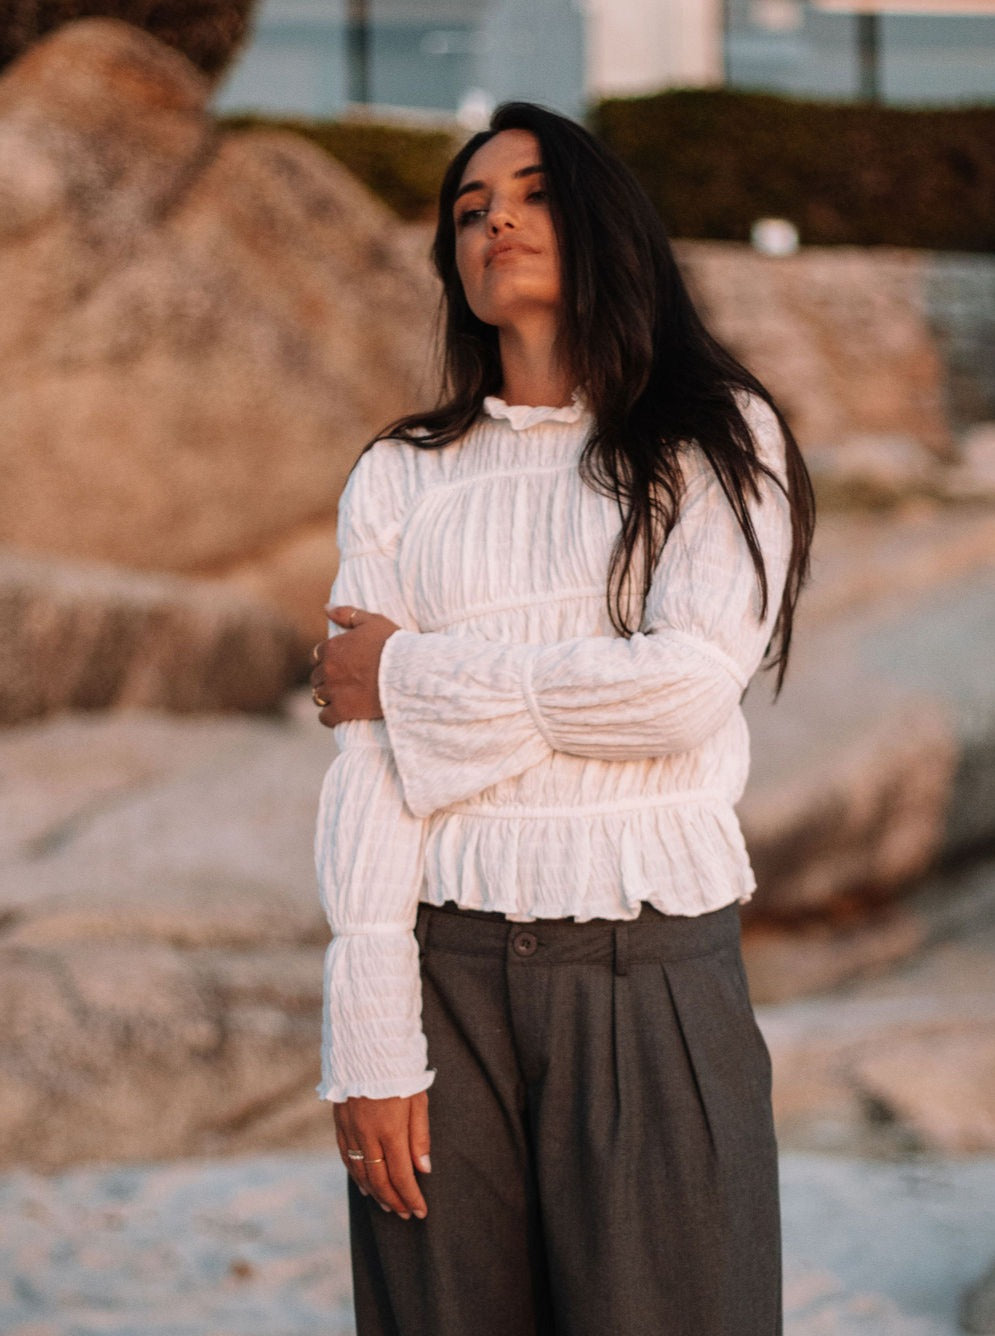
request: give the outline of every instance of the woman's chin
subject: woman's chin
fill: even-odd
[[[490,294],[489,300],[471,308],[483,323],[502,329],[511,329],[525,322],[534,322],[539,315],[547,315],[551,320],[555,320],[559,307],[559,295],[534,285],[509,283],[501,285],[501,291]]]

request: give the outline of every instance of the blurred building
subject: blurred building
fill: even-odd
[[[219,110],[253,110],[318,117],[333,116],[358,103],[408,110],[424,115],[460,113],[468,125],[480,121],[495,102],[516,97],[539,101],[574,115],[602,95],[643,93],[669,87],[718,85],[830,98],[867,97],[901,105],[995,101],[995,0],[261,0],[254,38],[218,93]]]
[[[916,105],[995,101],[995,2],[989,0],[800,0],[725,0],[724,61],[727,82],[730,86],[836,99],[861,96],[889,103]]]

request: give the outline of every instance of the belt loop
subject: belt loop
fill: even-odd
[[[419,903],[414,931],[421,953],[426,950],[429,934],[429,919],[428,906],[423,903]]]
[[[613,931],[613,947],[614,971],[617,976],[624,976],[628,974],[628,922],[623,922],[614,924]]]

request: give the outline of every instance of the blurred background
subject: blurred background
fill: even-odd
[[[662,3],[658,0],[588,0],[583,5],[570,0],[382,0],[264,0],[255,11],[255,38],[230,72],[215,101],[219,109],[250,108],[320,117],[337,116],[358,102],[474,117],[489,104],[511,98],[544,101],[569,115],[582,116],[595,99],[674,87],[712,86],[846,100],[864,96],[895,104],[941,105],[990,101],[993,95],[992,32],[993,6],[986,0],[705,0]]]
[[[786,1335],[934,1336],[995,1330],[995,742],[995,0],[839,0],[270,0],[266,3],[25,3],[0,10],[0,931],[0,1329],[21,1336],[301,1336],[351,1332],[343,1184],[328,1106],[317,1101],[321,960],[327,937],[310,858],[317,790],[333,749],[304,684],[336,560],[335,505],[352,462],[379,425],[433,398],[435,287],[427,262],[436,187],[447,159],[503,98],[535,99],[584,120],[631,164],[662,214],[686,278],[713,330],[769,385],[793,424],[818,490],[819,532],[785,689],[776,705],[762,676],[746,696],[754,760],[741,814],[759,885],[742,921],[750,990],[770,1052],[783,1175]]]

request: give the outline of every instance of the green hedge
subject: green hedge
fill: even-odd
[[[915,110],[859,104],[802,101],[766,94],[696,89],[602,102],[591,111],[590,127],[621,154],[645,186],[674,237],[747,240],[751,223],[760,216],[784,216],[796,222],[804,244],[896,245],[960,251],[995,251],[995,106],[936,110]],[[228,128],[280,127],[301,133],[341,161],[404,219],[430,219],[443,171],[459,140],[447,131],[365,123],[231,116],[220,122]]]
[[[218,118],[221,126],[228,129],[277,128],[294,131],[311,140],[342,163],[404,219],[423,219],[432,217],[442,175],[459,142],[446,131],[357,122],[318,121],[238,115]]]
[[[769,215],[789,218],[798,226],[803,244],[881,244],[965,251],[995,251],[995,106],[927,110],[805,101],[771,95],[720,90],[676,90],[653,96],[603,101],[591,112],[591,128],[620,153],[651,195],[672,236],[746,240],[752,220]]]

